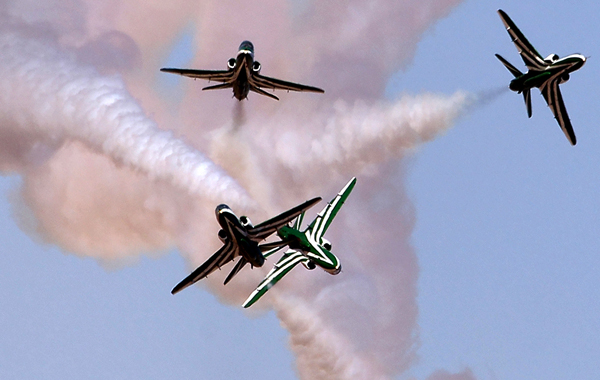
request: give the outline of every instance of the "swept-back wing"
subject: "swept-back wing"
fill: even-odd
[[[287,224],[299,215],[320,201],[322,197],[317,197],[307,201],[302,204],[280,214],[247,230],[249,237],[255,241],[261,241],[277,231],[278,229]]]
[[[356,178],[354,176],[336,196],[317,216],[309,227],[312,237],[318,242],[326,231],[352,190],[356,182]]]
[[[324,93],[324,90],[319,88],[296,83],[284,81],[279,79],[269,77],[258,74],[253,74],[249,76],[249,83],[257,87],[263,88],[276,89],[290,91],[309,92]]]
[[[173,289],[170,293],[175,294],[198,281],[204,278],[239,255],[238,248],[230,239],[221,248],[206,261],[178,284]]]
[[[211,81],[216,81],[220,82],[229,83],[234,81],[236,72],[227,70],[199,70],[187,69],[165,68],[161,68],[160,71],[163,72],[178,74],[184,76],[196,79],[203,79]]]
[[[301,253],[295,250],[288,250],[275,265],[265,278],[251,294],[243,304],[244,309],[253,304],[261,297],[276,283],[300,262],[307,262],[310,260]]]
[[[543,58],[531,44],[517,27],[507,14],[503,11],[499,9],[498,12],[511,38],[523,60],[526,66],[531,70],[544,70],[547,65]]]
[[[545,100],[552,111],[563,132],[572,145],[576,145],[576,139],[573,128],[568,115],[559,87],[559,77],[555,76],[547,81],[540,89]]]

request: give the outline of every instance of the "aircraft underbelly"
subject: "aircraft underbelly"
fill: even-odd
[[[257,267],[262,267],[265,261],[265,259],[257,243],[249,239],[245,238],[238,239],[238,245],[240,249],[240,253],[252,266]]]
[[[242,100],[246,98],[248,94],[250,89],[249,84],[245,76],[243,77],[245,78],[238,78],[235,83],[234,81],[233,90],[235,98],[241,101]]]
[[[237,62],[239,70],[239,74],[237,78],[233,84],[233,90],[235,98],[241,101],[246,98],[250,90],[250,86],[248,80],[247,72],[246,68],[251,67],[252,63],[251,57],[244,54],[240,54],[238,58]]]
[[[549,71],[545,71],[540,73],[536,75],[534,75],[528,78],[524,81],[524,86],[527,88],[535,88],[533,87],[539,88],[551,78],[553,74]]]

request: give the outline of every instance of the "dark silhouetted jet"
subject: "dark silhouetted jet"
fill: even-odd
[[[223,245],[220,249],[182,281],[174,287],[171,293],[174,294],[202,279],[229,262],[234,260],[237,256],[241,256],[239,260],[224,282],[226,284],[248,263],[256,267],[261,267],[265,259],[258,244],[302,213],[320,201],[320,196],[308,201],[264,222],[254,226],[248,217],[242,216],[238,218],[228,206],[224,204],[217,206],[215,212],[217,220],[221,227],[218,236]]]
[[[227,70],[201,70],[166,68],[161,68],[162,72],[173,73],[196,79],[203,79],[211,81],[222,82],[221,84],[206,87],[202,90],[210,90],[232,88],[234,97],[241,101],[248,97],[249,90],[279,101],[278,97],[268,92],[263,89],[325,93],[322,89],[310,86],[285,81],[278,79],[260,75],[261,65],[259,62],[254,60],[254,49],[253,44],[249,41],[243,41],[240,45],[237,58],[230,58],[227,63]]]

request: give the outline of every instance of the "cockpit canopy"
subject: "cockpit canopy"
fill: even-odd
[[[553,63],[559,60],[559,56],[556,54],[550,54],[543,60],[549,63]]]

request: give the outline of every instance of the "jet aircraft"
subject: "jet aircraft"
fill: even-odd
[[[265,260],[258,243],[277,231],[281,227],[286,225],[322,199],[318,197],[308,201],[264,222],[254,226],[248,217],[242,216],[238,218],[228,206],[224,204],[217,206],[215,212],[217,220],[221,227],[218,233],[218,237],[222,241],[223,245],[220,249],[182,281],[174,287],[170,293],[174,294],[202,279],[229,262],[234,260],[237,256],[241,256],[239,260],[224,282],[226,284],[241,270],[246,263],[250,263],[252,266],[261,267]]]
[[[253,44],[249,41],[243,41],[240,45],[238,53],[236,58],[230,58],[227,63],[227,70],[201,70],[166,68],[161,68],[162,72],[173,73],[196,79],[205,79],[210,81],[223,82],[220,84],[206,87],[202,90],[208,90],[233,88],[234,97],[241,101],[246,98],[250,90],[279,101],[277,96],[263,90],[263,88],[276,90],[276,89],[289,91],[310,92],[324,93],[324,90],[319,88],[285,81],[278,79],[260,75],[261,65],[259,62],[254,60],[254,49]]]
[[[527,109],[528,117],[532,117],[530,90],[535,87],[539,88],[544,98],[554,115],[565,135],[572,145],[576,145],[576,138],[561,95],[559,85],[569,80],[571,72],[575,71],[582,67],[586,61],[586,57],[580,54],[574,54],[561,58],[554,53],[544,58],[539,54],[504,11],[497,10],[511,38],[528,69],[527,73],[523,73],[498,54],[495,55],[515,77],[510,83],[509,88],[513,91],[523,94]]]
[[[304,232],[300,230],[303,218],[304,212],[299,215],[292,226],[285,225],[277,230],[277,235],[281,238],[281,242],[268,243],[261,245],[262,250],[270,249],[263,254],[266,258],[287,244],[288,249],[265,278],[251,294],[243,304],[244,309],[250,306],[261,297],[276,283],[299,263],[303,264],[307,269],[312,270],[318,266],[330,274],[335,275],[341,271],[341,265],[339,260],[331,251],[331,243],[323,237],[326,231],[352,190],[356,182],[356,178],[352,178],[330,203],[322,210]]]

